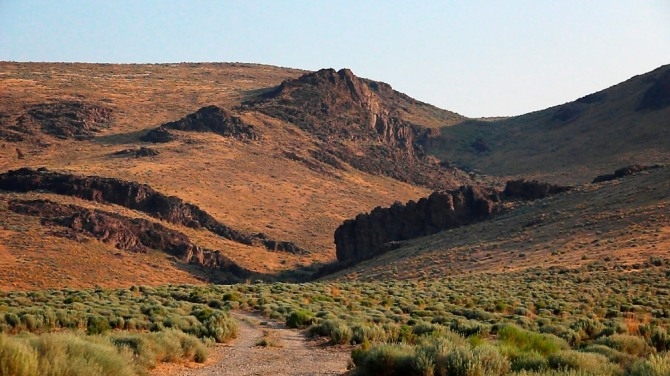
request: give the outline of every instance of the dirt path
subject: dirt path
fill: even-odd
[[[308,339],[299,331],[286,328],[285,325],[266,320],[260,316],[244,312],[234,312],[233,316],[240,322],[240,331],[237,339],[228,344],[216,346],[210,350],[209,359],[204,366],[165,365],[151,373],[155,376],[217,376],[221,375],[240,376],[250,375],[299,376],[344,375],[350,355],[350,349],[335,347],[325,347],[319,342]],[[264,337],[274,346],[263,347],[256,344]]]

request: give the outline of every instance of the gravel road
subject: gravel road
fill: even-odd
[[[245,312],[233,312],[233,316],[240,322],[239,336],[232,342],[211,348],[208,361],[203,365],[183,365],[167,364],[160,366],[150,374],[157,376],[255,376],[271,375],[276,376],[308,376],[347,375],[347,365],[350,358],[350,349],[339,347],[324,347],[322,342],[309,339],[298,330],[288,329],[285,325],[264,319],[260,316]],[[269,334],[274,346],[265,347],[257,346],[258,341],[264,337],[264,330],[266,336]]]

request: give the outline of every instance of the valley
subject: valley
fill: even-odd
[[[473,119],[416,100],[385,83],[358,77],[349,69],[304,70],[243,63],[115,64],[0,62],[0,361],[18,353],[29,371],[0,369],[0,374],[35,374],[49,356],[38,344],[48,340],[52,348],[82,348],[81,358],[96,346],[111,358],[103,374],[144,374],[162,371],[161,362],[177,363],[168,375],[206,361],[207,348],[233,340],[253,348],[248,338],[237,338],[239,312],[251,312],[306,333],[351,354],[350,373],[365,375],[572,375],[666,375],[670,368],[667,276],[670,271],[670,86],[668,65],[568,103],[512,118]]]

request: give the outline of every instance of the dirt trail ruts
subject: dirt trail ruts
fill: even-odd
[[[339,347],[322,346],[323,342],[309,339],[300,331],[288,328],[282,324],[267,320],[261,316],[245,312],[233,312],[233,316],[240,322],[238,338],[226,345],[219,345],[209,350],[209,359],[204,366],[189,368],[183,365],[167,365],[163,367],[159,367],[151,374],[157,376],[222,376],[226,375],[243,376],[247,375],[300,376],[343,375],[347,373],[347,365],[350,358],[350,349]],[[270,331],[277,346],[263,347],[257,346],[257,342],[264,337],[263,330]]]

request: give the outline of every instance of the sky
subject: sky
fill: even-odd
[[[408,1],[330,0],[217,0],[0,0],[0,61],[137,63],[198,62],[236,62],[257,63],[313,70],[324,68],[349,68],[358,76],[388,83],[397,90],[422,101],[471,117],[518,115],[567,102],[670,63],[670,0],[470,0]]]

